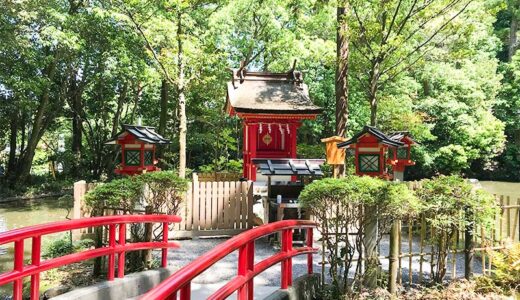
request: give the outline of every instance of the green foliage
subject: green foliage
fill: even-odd
[[[57,239],[53,240],[46,246],[43,252],[43,256],[49,258],[54,258],[63,256],[74,252],[74,246],[71,240],[70,239],[70,235],[63,235],[63,236]]]
[[[481,292],[504,292],[508,294],[512,292],[520,292],[520,243],[516,243],[511,248],[499,251],[487,251],[493,262],[492,274],[489,276],[481,276],[477,278],[477,289]]]
[[[404,185],[366,176],[361,177],[352,175],[339,179],[328,178],[314,181],[305,187],[299,198],[303,206],[310,210],[320,224],[323,242],[327,249],[327,259],[330,265],[330,275],[332,279],[332,287],[326,291],[328,296],[332,295],[332,299],[336,299],[341,295],[352,292],[359,283],[361,275],[360,270],[355,269],[357,281],[353,282],[347,282],[347,275],[351,269],[354,254],[362,252],[363,246],[362,239],[358,238],[354,241],[349,238],[349,233],[361,231],[367,223],[368,217],[363,215],[363,211],[368,210],[378,211],[379,233],[386,232],[393,221],[417,214],[421,208],[419,201],[409,189]]]
[[[433,280],[437,283],[441,283],[446,274],[447,256],[450,250],[455,249],[454,241],[456,232],[464,231],[466,227],[476,223],[482,226],[491,226],[497,211],[497,205],[493,196],[482,190],[474,190],[473,186],[461,177],[453,175],[451,176],[441,176],[430,179],[422,180],[422,185],[416,192],[419,198],[423,201],[425,214],[424,217],[427,225],[433,230],[431,239],[429,241],[433,248],[432,250],[436,254],[431,257],[432,273]]]
[[[310,144],[303,144],[301,143],[297,145],[297,150],[298,158],[313,159],[324,159],[326,155],[325,154],[325,147],[323,143],[308,145]]]
[[[158,212],[162,211],[168,214],[177,214],[180,208],[180,205],[183,199],[183,194],[188,190],[188,180],[180,178],[173,172],[169,171],[161,171],[159,172],[151,172],[136,176],[136,181],[140,182],[144,188],[145,186],[147,191],[143,193],[144,206],[149,210],[153,212]]]
[[[58,237],[52,240],[45,246],[43,251],[42,256],[46,258],[55,258],[59,257],[76,252],[83,251],[89,249],[94,245],[94,241],[90,239],[86,239],[75,241],[73,241],[71,237],[71,233],[69,232]]]
[[[97,185],[94,189],[88,191],[85,197],[85,201],[86,205],[94,209],[96,213],[101,213],[101,210],[105,207],[111,207],[120,208],[126,211],[130,211],[135,208],[143,192],[143,182],[139,180],[137,175],[132,177],[125,177]]]
[[[152,2],[120,0],[104,4],[94,1],[64,1],[44,2],[30,0],[5,3],[0,15],[0,35],[3,45],[0,55],[0,150],[9,143],[10,125],[16,125],[16,149],[22,148],[15,156],[15,174],[23,165],[34,164],[32,174],[47,174],[49,157],[64,164],[64,176],[85,179],[112,179],[118,149],[104,144],[125,123],[136,123],[141,116],[145,125],[158,126],[161,114],[167,118],[163,134],[173,142],[160,150],[161,169],[174,170],[179,163],[178,72],[179,40],[183,45],[187,123],[187,158],[190,169],[206,171],[234,171],[241,157],[243,140],[240,119],[225,117],[222,111],[230,67],[238,67],[240,60],[248,60],[250,70],[287,71],[294,59],[298,60],[297,68],[303,70],[311,99],[324,110],[315,121],[304,121],[298,132],[299,154],[303,157],[321,157],[320,139],[335,133],[336,1],[309,1],[251,0],[195,2]],[[420,144],[414,151],[415,166],[407,169],[407,177],[424,178],[438,173],[483,176],[512,180],[520,178],[518,135],[519,57],[507,62],[504,53],[510,43],[509,26],[519,15],[503,1],[473,1],[425,46],[415,53],[410,53],[466,3],[458,2],[444,11],[445,15],[434,17],[448,1],[435,1],[423,7],[417,3],[393,0],[384,2],[351,1],[346,19],[350,44],[348,121],[347,136],[352,135],[370,121],[368,79],[372,67],[377,65],[380,72],[377,94],[379,127],[385,131],[408,130]],[[164,108],[160,104],[162,80],[169,81],[167,102]],[[66,152],[56,153],[56,137],[61,134],[65,135]],[[403,23],[412,5],[422,10]],[[71,117],[80,119],[79,129],[71,125]],[[81,147],[73,150],[73,139],[79,137]],[[8,157],[2,153],[1,163],[6,166]]]

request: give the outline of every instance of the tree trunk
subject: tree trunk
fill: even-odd
[[[346,20],[346,16],[348,11],[348,6],[347,1],[342,1],[337,8],[337,47],[335,86],[336,106],[335,110],[336,122],[336,135],[343,137],[346,135],[346,126],[348,118],[348,65],[349,52],[348,29],[348,25]]]
[[[133,109],[131,115],[130,122],[133,124],[135,124],[135,117],[142,91],[143,88],[140,81],[138,81],[136,85],[136,88],[134,96],[134,104]]]
[[[143,266],[147,269],[151,269],[152,257],[152,253],[151,249],[146,249],[142,251],[142,262]],[[144,242],[151,242],[153,239],[153,224],[151,223],[145,223],[144,225],[145,229],[144,234]],[[145,214],[153,214],[154,212],[152,207],[148,205],[145,209]]]
[[[44,116],[48,113],[47,111],[49,104],[49,92],[50,91],[46,90],[41,98],[39,106],[35,117],[33,123],[32,127],[32,131],[28,140],[27,147],[26,151],[21,156],[19,160],[17,175],[17,180],[23,182],[28,181],[32,164],[32,163],[37,145],[41,138],[46,128],[44,128]]]
[[[9,145],[10,149],[9,154],[7,170],[7,177],[10,178],[10,177],[15,175],[16,165],[16,153],[17,143],[18,121],[18,113],[14,113],[11,115],[10,128],[10,136]]]
[[[182,14],[180,11],[178,14],[177,34],[178,52],[178,84],[179,106],[179,168],[178,172],[180,178],[185,178],[186,174],[186,138],[187,130],[186,109],[185,90],[184,57],[182,39],[182,27],[181,20]]]
[[[32,130],[27,142],[27,147],[19,159],[17,167],[16,180],[23,182],[29,180],[30,172],[36,148],[47,127],[50,123],[51,116],[53,113],[49,111],[50,103],[50,87],[46,86],[43,89],[39,104],[34,119],[32,126]],[[53,60],[45,69],[44,73],[49,82],[53,81],[56,70],[56,64],[58,57],[58,53],[55,53]]]
[[[160,111],[160,116],[158,132],[160,135],[164,136],[166,131],[166,127],[168,112],[168,93],[169,85],[167,80],[163,79],[162,82],[161,86]]]
[[[379,74],[380,70],[379,69],[380,63],[377,61],[372,64],[372,70],[370,71],[369,84],[370,89],[368,94],[369,98],[370,108],[371,114],[370,121],[370,125],[376,127],[377,125],[377,105],[378,107],[377,98],[378,86]]]
[[[128,90],[127,86],[127,82],[124,82],[123,86],[122,86],[120,91],[116,110],[115,114],[113,118],[112,129],[111,135],[114,136],[117,134],[119,126],[121,115],[123,110],[123,106],[126,100],[127,96],[127,90]]]
[[[509,36],[508,57],[508,61],[511,62],[517,48],[517,40],[518,22],[516,5],[515,1],[511,1],[509,9],[510,9],[511,15],[510,29]]]
[[[81,161],[82,139],[82,122],[81,113],[82,107],[81,94],[78,88],[76,76],[76,72],[74,72],[71,77],[70,91],[70,99],[72,111],[72,142],[71,149],[75,159],[74,158],[72,169],[72,174],[75,178],[81,173],[79,169],[79,162]]]
[[[25,150],[26,132],[26,113],[24,109],[22,107],[21,114],[21,122],[20,120],[21,127],[21,138],[20,149],[20,153],[21,153]]]

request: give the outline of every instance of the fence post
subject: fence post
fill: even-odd
[[[363,284],[369,288],[375,288],[377,285],[377,275],[378,261],[377,246],[378,224],[378,211],[376,206],[372,205],[373,206],[366,206],[364,212],[364,218],[365,222],[363,230],[363,244],[365,248],[365,276]]]
[[[399,240],[399,226],[398,221],[393,221],[391,228],[390,235],[390,242],[389,265],[389,274],[388,291],[392,294],[396,293],[397,289],[398,259],[399,261],[399,246],[398,248]]]
[[[41,236],[36,236],[32,238],[31,265],[35,266],[39,266],[41,261]],[[37,273],[31,276],[30,289],[30,294],[31,300],[35,299],[39,299],[40,275],[41,274]]]
[[[161,264],[162,268],[166,268],[167,266],[167,254],[168,248],[163,248],[161,251]],[[169,232],[168,222],[164,222],[163,225],[163,235],[162,240],[165,245],[168,243],[168,230]]]
[[[473,275],[473,270],[474,248],[473,237],[474,223],[473,216],[469,209],[466,209],[466,219],[471,221],[466,224],[465,231],[465,278],[469,280]]]
[[[74,183],[73,188],[73,219],[78,219],[82,218],[82,212],[83,200],[88,188],[87,184],[85,180],[81,180]],[[78,230],[73,230],[72,233],[74,238],[79,238],[80,234],[86,231],[84,230],[86,229],[76,229]]]
[[[252,272],[254,268],[254,241],[244,245],[239,249],[238,266],[238,276],[247,276],[248,272]],[[237,299],[242,300],[252,300],[254,293],[254,288],[253,279],[251,279],[238,289],[237,294]]]
[[[313,229],[315,228],[308,228],[307,231],[307,237],[306,246],[312,248],[313,246]],[[307,264],[308,274],[313,274],[313,255],[314,254],[310,253],[308,254],[307,255]]]
[[[125,269],[125,263],[126,259],[125,255],[125,251],[121,251],[118,255],[118,278],[122,278],[124,277]],[[120,223],[118,228],[119,230],[119,245],[123,247],[126,243],[126,223]]]
[[[281,289],[286,289],[290,286],[292,286],[292,258],[288,258],[281,262]],[[282,247],[281,251],[284,253],[290,252],[294,249],[292,248],[293,236],[293,229],[284,229],[282,232]]]

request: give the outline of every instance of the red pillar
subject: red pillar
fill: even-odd
[[[254,181],[256,180],[256,168],[254,164],[253,164],[251,160],[256,157],[257,148],[258,130],[258,124],[249,124],[248,139],[249,141],[248,145],[249,149],[250,161],[248,179]]]
[[[289,134],[290,140],[290,158],[296,158],[297,156],[297,130],[300,124],[298,123],[291,123],[290,126],[290,136]],[[291,176],[291,181],[293,182],[297,181],[297,177],[295,176]]]
[[[297,130],[300,124],[292,123],[288,126],[290,127],[290,132],[289,136],[290,140],[290,158],[296,158],[297,154]]]
[[[248,178],[249,172],[250,159],[249,150],[249,137],[248,133],[249,129],[249,125],[247,122],[243,122],[243,176],[244,178]]]

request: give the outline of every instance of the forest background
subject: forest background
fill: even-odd
[[[232,77],[229,68],[238,68],[242,60],[250,70],[289,71],[295,59],[309,87],[311,99],[325,110],[315,121],[306,121],[299,131],[298,152],[302,157],[315,158],[325,156],[320,139],[336,134],[351,136],[367,124],[375,124],[384,132],[408,130],[419,144],[412,153],[417,165],[407,169],[406,179],[417,179],[439,174],[460,174],[481,179],[520,181],[520,58],[517,35],[520,18],[520,1],[476,0],[471,1],[451,0],[328,1],[324,0],[148,1],[126,0],[101,1],[71,0],[0,0],[0,164],[6,172],[1,178],[3,186],[27,185],[49,176],[49,162],[57,169],[57,178],[97,180],[111,178],[118,159],[118,149],[103,143],[122,129],[121,124],[142,124],[156,127],[159,133],[172,140],[172,144],[160,149],[162,169],[177,169],[182,176],[191,171],[236,171],[241,169],[241,120],[225,116],[226,83]]]

